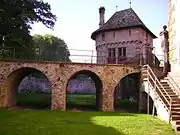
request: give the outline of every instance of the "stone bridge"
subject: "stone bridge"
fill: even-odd
[[[74,77],[79,74],[83,74],[87,75],[91,77],[95,83],[96,89],[97,104],[99,109],[102,111],[114,111],[114,90],[118,83],[121,79],[129,74],[140,73],[140,66],[130,65],[111,65],[76,63],[71,63],[49,62],[45,62],[23,61],[0,61],[0,107],[11,107],[15,106],[16,102],[15,98],[15,94],[17,91],[18,86],[23,78],[28,75],[36,71],[43,73],[47,77],[51,84],[52,95],[51,96],[51,109],[54,110],[62,110],[62,111],[66,110],[66,99],[67,87],[68,81]]]

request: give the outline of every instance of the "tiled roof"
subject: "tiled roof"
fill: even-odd
[[[141,27],[150,34],[153,38],[157,38],[144,24],[134,11],[132,8],[127,9],[123,10],[113,13],[115,14],[107,21],[107,22],[103,24],[103,26],[99,28],[99,29],[92,33],[91,38],[95,40],[96,35],[100,32],[102,31],[106,31],[116,29],[121,29],[131,27]]]

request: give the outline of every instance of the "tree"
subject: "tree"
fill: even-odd
[[[66,43],[61,39],[57,37],[47,34],[43,36],[41,35],[37,35],[37,34],[33,36],[33,39],[34,45],[36,49],[36,54],[37,58],[48,61],[57,61],[66,62],[70,62],[69,55],[70,57],[70,53],[69,51]]]
[[[19,48],[15,51],[18,53],[23,51],[28,52],[32,52],[34,51],[29,49],[32,48],[32,38],[30,34],[30,30],[32,29],[31,24],[33,24],[36,22],[40,22],[46,26],[47,27],[53,29],[56,20],[56,16],[51,13],[51,8],[49,4],[44,2],[41,0],[1,0],[0,3],[0,44],[1,48],[5,46],[7,51],[7,47],[14,48]],[[8,51],[11,52],[12,54],[12,50]]]

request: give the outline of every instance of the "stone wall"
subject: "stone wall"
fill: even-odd
[[[168,0],[168,19],[169,37],[169,45],[170,49],[169,56],[171,67],[171,72],[169,74],[178,85],[180,87],[180,55],[180,15],[179,17],[180,9],[180,1],[178,0]]]
[[[177,38],[176,40],[177,34],[176,36],[177,32],[177,18],[178,20],[177,13],[178,4],[177,6],[177,0],[168,0],[168,21],[169,37],[169,45],[170,49],[169,52],[170,50],[169,58],[172,65],[176,64],[177,60],[178,57],[176,56],[178,55],[177,52],[178,54],[177,49],[178,49],[177,46],[178,48],[177,43]]]
[[[114,90],[118,83],[121,79],[129,74],[134,73],[140,73],[140,67],[131,65],[103,65],[95,64],[75,63],[71,63],[49,62],[45,62],[19,61],[1,61],[0,64],[0,107],[11,107],[15,105],[15,91],[23,78],[28,75],[36,71],[42,72],[48,79],[50,81],[52,93],[51,110],[66,110],[66,95],[67,85],[70,79],[79,74],[85,74],[93,79],[97,88],[98,96],[99,109],[102,111],[114,111]]]

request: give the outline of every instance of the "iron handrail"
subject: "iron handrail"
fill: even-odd
[[[149,65],[145,65],[142,67],[147,67],[147,73],[148,77],[150,77],[154,84],[155,82],[156,84],[156,86],[154,86],[156,90],[157,87],[164,99],[165,99],[169,106],[169,108],[168,108],[165,103],[165,107],[168,109],[166,110],[169,110],[169,121],[170,123],[171,113],[172,99],[165,89],[164,88],[156,76],[153,71],[150,67]],[[159,87],[160,86],[163,90],[163,92],[164,90],[166,94],[170,100],[169,102],[162,92]],[[149,83],[150,83],[149,79],[148,82]],[[159,85],[157,85],[158,82]],[[156,93],[158,94],[157,91]],[[150,74],[149,72],[150,70]],[[152,76],[153,74],[153,78]],[[154,79],[155,77],[155,81]]]
[[[177,92],[178,96],[180,96],[180,87],[177,85],[177,83],[174,81],[174,79],[168,74],[168,78],[170,78],[171,79],[171,81],[168,79],[168,82],[171,84],[174,89]],[[176,85],[176,87],[173,84],[175,84]],[[171,82],[171,81],[173,81]],[[173,82],[173,84],[172,83]]]

